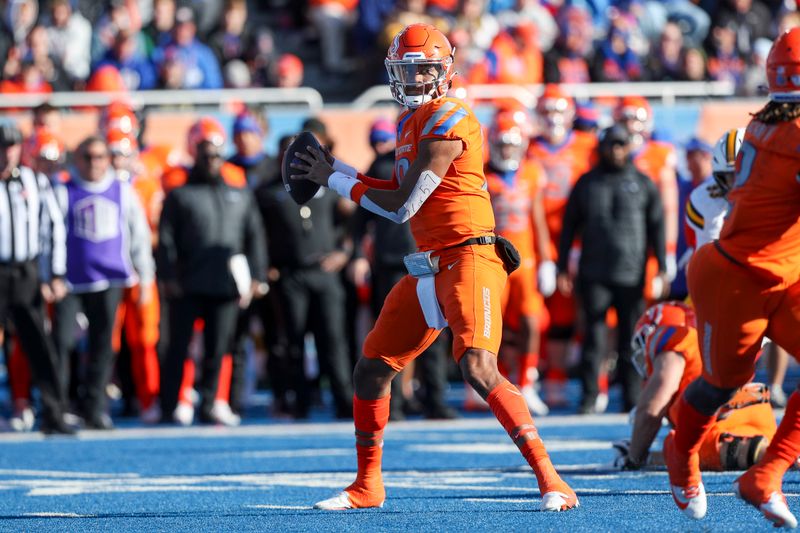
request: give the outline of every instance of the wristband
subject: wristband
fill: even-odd
[[[342,161],[335,158],[334,159],[332,166],[334,170],[352,178],[356,178],[358,173],[356,169],[348,165]]]

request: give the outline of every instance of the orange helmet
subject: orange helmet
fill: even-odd
[[[524,110],[505,110],[497,113],[488,133],[489,149],[489,162],[494,169],[503,172],[517,171],[527,151],[531,132],[530,122]]]
[[[111,129],[106,135],[106,140],[110,152],[115,155],[121,155],[126,157],[131,156],[140,149],[136,138],[132,133],[117,129]]]
[[[58,137],[46,128],[40,127],[35,130],[26,140],[23,144],[22,151],[22,159],[23,165],[33,168],[38,168],[38,159],[43,159],[54,163],[62,161],[64,154],[64,146]]]
[[[614,118],[616,122],[624,123],[633,137],[638,137],[642,138],[652,132],[653,126],[653,114],[652,109],[648,101],[644,97],[636,95],[630,95],[621,98],[614,111]],[[640,142],[635,142],[635,144],[640,144]]]
[[[575,104],[573,99],[557,84],[547,84],[542,94],[537,100],[536,109],[541,128],[545,136],[553,140],[563,137],[572,127],[575,115]]]
[[[195,158],[197,154],[197,146],[204,141],[221,148],[226,143],[226,134],[225,130],[219,121],[209,116],[201,117],[201,118],[191,126],[188,132],[187,141],[187,151],[192,158]]]
[[[453,74],[454,49],[444,34],[432,25],[418,23],[407,26],[394,37],[388,50],[385,65],[388,72],[391,91],[394,99],[404,106],[414,108],[447,94]]]
[[[129,133],[138,137],[140,127],[138,119],[132,107],[127,103],[123,101],[115,101],[111,103],[101,112],[99,120],[99,130],[104,137],[112,130],[119,130],[125,133]]]
[[[767,59],[767,74],[770,100],[781,102],[800,102],[800,28],[792,28],[780,35],[773,44]]]
[[[639,373],[644,377],[647,371],[646,354],[646,347],[649,340],[662,327],[687,327],[696,328],[696,319],[694,310],[685,303],[678,301],[665,301],[652,306],[640,317],[634,329],[634,333],[631,343],[633,349],[632,362]]]

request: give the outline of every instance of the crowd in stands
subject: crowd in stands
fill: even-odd
[[[800,23],[794,0],[674,0],[667,2],[652,0],[333,0],[264,1],[230,0],[113,0],[95,3],[82,0],[4,0],[0,52],[3,63],[0,93],[42,93],[71,90],[217,89],[224,87],[295,87],[305,84],[324,91],[345,83],[355,91],[386,81],[381,63],[393,35],[408,22],[430,22],[446,33],[456,48],[456,68],[470,83],[578,83],[594,81],[733,81],[741,94],[754,95],[764,83],[763,68],[771,41],[777,34]]]

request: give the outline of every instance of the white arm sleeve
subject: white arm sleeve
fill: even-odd
[[[335,158],[332,166],[335,171],[340,172],[351,178],[357,178],[357,170],[351,166]]]
[[[443,179],[430,170],[424,170],[420,175],[414,187],[405,203],[396,212],[390,212],[380,207],[371,200],[365,194],[360,201],[360,205],[369,211],[398,224],[405,222],[415,215],[432,193],[442,182]]]

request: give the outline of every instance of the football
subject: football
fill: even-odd
[[[282,177],[286,190],[297,204],[305,204],[318,192],[320,185],[311,181],[303,179],[298,180],[291,178],[292,174],[299,173],[289,165],[292,163],[300,163],[301,161],[294,156],[295,152],[306,153],[308,146],[312,146],[318,149],[322,148],[313,134],[307,131],[303,131],[295,137],[288,147],[284,155],[282,163]]]

